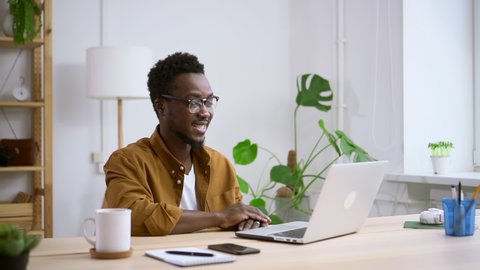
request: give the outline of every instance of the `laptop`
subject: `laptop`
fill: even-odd
[[[360,229],[367,218],[375,199],[383,179],[389,161],[373,161],[370,162],[333,164],[330,168],[318,198],[309,222],[300,221],[296,221],[254,229],[243,231],[236,231],[236,236],[245,238],[301,244],[304,244],[354,233]]]

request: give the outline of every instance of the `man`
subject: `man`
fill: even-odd
[[[132,235],[162,235],[193,232],[199,230],[212,227],[243,230],[268,225],[271,220],[255,207],[243,204],[233,165],[225,156],[215,150],[204,145],[205,134],[214,114],[214,108],[219,98],[215,96],[204,73],[204,67],[195,56],[187,53],[176,53],[159,62],[150,70],[148,77],[148,86],[152,103],[159,122],[150,138],[144,138],[113,153],[104,167],[107,187],[105,195],[105,207],[132,208]]]

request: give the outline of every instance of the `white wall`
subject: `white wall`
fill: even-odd
[[[451,140],[455,145],[450,166],[452,172],[472,170],[473,128],[473,99],[472,4],[472,0],[442,0],[436,1],[426,0],[422,1],[404,0],[403,5],[403,113],[404,127],[403,156],[404,170],[398,171],[410,174],[432,174],[430,152],[427,146],[429,142],[441,140]],[[384,181],[374,209],[375,214],[379,215],[419,213],[429,207],[439,207],[431,203],[430,199],[437,200],[446,194],[442,187],[396,183]]]
[[[473,127],[473,57],[472,0],[426,0],[422,1],[404,0],[404,7],[404,152],[405,172],[412,173],[431,173],[430,151],[426,148],[429,142],[443,140],[451,140],[455,145],[450,166],[452,171],[472,171]]]
[[[292,75],[314,71],[329,79],[334,93],[334,107],[329,114],[319,113],[312,109],[304,109],[300,110],[301,124],[299,129],[301,135],[300,150],[304,156],[308,153],[317,137],[319,129],[317,123],[318,119],[322,118],[326,120],[332,130],[338,127],[336,114],[340,107],[336,105],[340,83],[339,73],[342,69],[344,73],[344,92],[342,129],[356,142],[367,150],[370,154],[378,159],[386,159],[390,161],[390,171],[403,171],[402,146],[403,134],[402,91],[402,1],[353,0],[344,2],[344,7],[339,12],[338,1],[292,1]],[[344,44],[344,61],[339,63],[339,44],[342,40]],[[341,21],[343,16],[344,36],[339,38],[339,17]]]
[[[378,159],[389,159],[389,171],[401,171],[403,167],[402,151],[403,131],[403,116],[402,112],[403,102],[402,91],[403,87],[402,78],[402,57],[403,53],[402,44],[402,1],[375,1],[363,0],[361,1],[348,1],[346,7],[346,15],[347,21],[345,29],[346,45],[345,74],[346,78],[345,87],[345,119],[344,128],[353,139],[367,150],[370,154]]]
[[[296,76],[303,73],[318,73],[330,80],[336,96],[339,70],[337,42],[338,1],[250,0],[159,1],[151,0],[142,1],[144,8],[138,8],[139,1],[127,0],[105,0],[103,45],[140,45],[152,47],[156,60],[176,51],[187,51],[197,54],[206,67],[206,73],[214,90],[221,98],[207,137],[207,143],[231,157],[231,149],[238,141],[249,138],[274,151],[284,160],[293,143],[292,129]],[[103,129],[100,128],[101,119],[100,102],[85,97],[85,49],[100,44],[100,6],[98,0],[53,0],[54,120],[54,236],[78,235],[81,221],[100,206],[105,186],[103,177],[91,161],[91,153],[100,150],[103,143],[105,158],[116,148],[116,105],[114,101],[103,101]],[[413,111],[425,111],[423,106],[408,96],[402,97],[403,55],[402,0],[379,1],[371,0],[346,0],[343,11],[345,28],[345,57],[343,69],[345,73],[345,112],[344,130],[357,142],[377,158],[390,160],[390,171],[403,171],[402,136],[410,136],[424,125],[425,120],[419,122],[409,114]],[[124,130],[125,144],[150,135],[157,121],[148,100],[124,102]],[[307,153],[318,130],[316,123],[320,117],[326,119],[333,129],[336,125],[335,112],[324,114],[308,109],[301,111],[301,152]],[[243,177],[255,179],[260,168],[237,168]],[[465,106],[466,98],[461,94],[459,102],[449,102],[457,108],[449,112],[456,116]],[[415,47],[408,35],[404,30],[407,50]],[[469,126],[454,126],[459,131],[463,128],[468,142]],[[405,148],[405,155],[415,156],[414,148]],[[422,142],[415,155],[423,155],[424,146]],[[471,107],[467,107],[461,117],[465,117]],[[104,134],[104,142],[99,141],[102,129]],[[403,107],[410,112],[403,115]],[[0,65],[2,75],[5,68]]]
[[[474,36],[475,40],[474,42],[475,46],[474,51],[475,51],[474,55],[475,59],[474,72],[475,72],[474,79],[475,95],[474,93],[475,101],[475,107],[474,105],[475,115],[474,117],[475,121],[475,139],[474,137],[475,145],[475,150],[474,165],[475,163],[474,171],[480,171],[480,1],[474,1]]]

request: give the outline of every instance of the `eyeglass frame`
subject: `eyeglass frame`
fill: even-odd
[[[164,95],[160,95],[160,97],[169,100],[173,100],[182,101],[186,103],[187,103],[188,107],[190,113],[197,113],[201,110],[201,106],[203,106],[208,110],[213,110],[218,102],[220,96],[212,95],[205,98],[195,98],[193,99],[183,98],[162,94]],[[197,109],[192,109],[192,106],[197,106],[195,105],[199,104],[191,103],[195,101],[200,101],[201,103],[200,104],[202,105],[198,105]],[[210,103],[214,98],[215,102],[213,105],[209,106],[206,105],[206,101],[207,103],[210,99]]]

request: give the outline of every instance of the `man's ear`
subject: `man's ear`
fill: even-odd
[[[164,114],[165,110],[165,104],[163,100],[157,100],[155,103],[155,108],[157,112],[158,117],[159,116]]]

